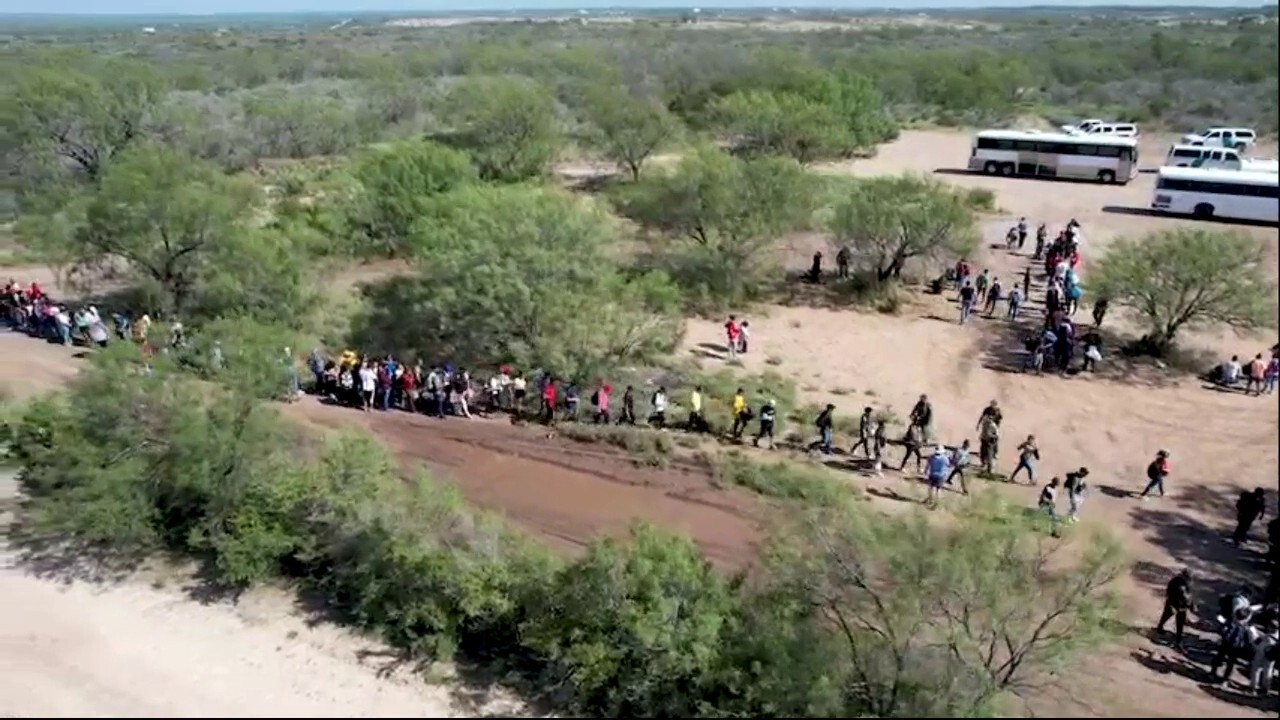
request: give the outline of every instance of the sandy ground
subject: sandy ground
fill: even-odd
[[[149,584],[136,580],[105,587],[84,582],[56,582],[31,575],[6,548],[0,548],[0,659],[0,706],[7,717],[462,717],[489,716],[504,703],[469,706],[444,687],[429,685],[394,663],[394,656],[379,644],[358,638],[329,624],[309,622],[284,592],[268,589],[252,592],[235,603],[198,604],[181,585],[181,576],[168,575],[170,583],[155,579]],[[11,474],[0,475],[0,502],[12,499],[16,486]],[[518,717],[508,709],[501,716]]]
[[[1044,697],[1040,714],[1165,717],[1260,717],[1267,711],[1237,688],[1221,690],[1202,685],[1200,670],[1147,637],[1163,584],[1176,568],[1187,564],[1203,577],[1202,599],[1243,578],[1258,579],[1259,541],[1240,551],[1224,542],[1236,493],[1242,488],[1267,487],[1273,511],[1279,466],[1276,396],[1259,399],[1208,389],[1194,379],[1161,373],[1121,377],[1107,368],[1096,377],[1033,377],[1008,371],[1018,330],[1003,320],[981,320],[959,328],[950,298],[922,298],[899,317],[807,308],[767,308],[751,316],[753,351],[745,358],[748,369],[774,368],[797,378],[810,400],[829,399],[851,416],[864,404],[890,405],[903,415],[922,391],[931,395],[943,439],[953,442],[971,435],[979,409],[993,398],[1005,407],[1005,447],[1024,434],[1036,433],[1044,453],[1041,473],[1056,475],[1083,464],[1091,467],[1094,491],[1085,505],[1085,521],[1105,524],[1121,535],[1135,562],[1125,584],[1134,630],[1123,648],[1073,669],[1070,691]],[[354,422],[376,430],[407,464],[423,462],[458,485],[467,497],[569,552],[602,533],[617,533],[639,518],[689,533],[717,563],[731,566],[748,560],[766,504],[745,492],[717,487],[694,466],[642,470],[613,450],[546,438],[538,432],[497,422],[437,422],[401,414],[371,415],[305,402],[290,407],[289,412],[325,428]],[[1056,228],[1074,216],[1084,224],[1087,253],[1097,253],[1113,237],[1184,221],[1113,211],[1144,207],[1151,193],[1149,174],[1124,187],[942,174],[947,182],[993,188],[1005,213],[986,222],[988,239],[999,238],[1018,213]],[[870,160],[825,168],[826,172],[932,172],[939,166],[961,166],[968,154],[968,136],[945,132],[911,132]],[[57,383],[76,370],[67,350],[0,331],[0,388],[22,395]],[[136,605],[79,590],[67,597],[67,608],[85,606],[66,618],[39,616],[40,632],[74,635],[77,619]],[[176,629],[174,638],[147,642],[202,645],[206,665],[236,665],[256,645],[229,629],[205,640],[186,639]],[[1159,447],[1174,451],[1170,497],[1141,503],[1127,495],[1141,487],[1144,465]],[[873,502],[893,508],[922,494],[918,483],[893,473],[876,480],[849,473],[850,482],[866,485]],[[5,600],[20,607],[53,608],[52,589],[38,581],[4,575]],[[1206,349],[1252,355],[1270,342],[1209,332],[1191,338]],[[698,355],[721,340],[717,323],[693,322],[684,351]],[[1000,251],[986,251],[978,263],[1006,276],[1022,271],[1027,258]],[[61,671],[44,669],[23,685],[79,692]],[[131,632],[101,640],[106,664],[135,651]],[[103,699],[133,686],[100,669]],[[287,714],[303,700],[260,703],[258,713]],[[1033,487],[988,486],[1031,504],[1037,492]],[[274,619],[253,630],[288,636],[288,621]],[[76,647],[52,651],[64,667],[78,662]],[[232,613],[226,608],[188,608],[178,613]],[[1191,659],[1203,666],[1206,648],[1194,643]],[[1275,229],[1247,228],[1251,231],[1275,243]],[[201,666],[201,660],[173,658],[172,665]],[[1144,154],[1157,158],[1162,143],[1154,141]],[[798,245],[823,243],[817,235],[798,239]],[[157,622],[148,638],[169,633]],[[1012,465],[1009,448],[1000,464]]]

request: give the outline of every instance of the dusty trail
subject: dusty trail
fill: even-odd
[[[639,467],[619,450],[547,437],[537,428],[515,426],[498,420],[433,419],[400,412],[368,414],[307,400],[288,407],[291,414],[328,428],[353,424],[369,428],[407,464],[423,464],[457,486],[470,502],[499,514],[566,550],[578,549],[599,536],[622,534],[634,521],[644,521],[690,536],[713,561],[722,566],[739,565],[753,557],[761,502],[757,496],[736,489],[714,487],[704,469],[678,463],[663,469]]]

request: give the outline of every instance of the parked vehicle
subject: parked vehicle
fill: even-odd
[[[1107,122],[1093,126],[1083,133],[1086,135],[1099,135],[1104,136],[1127,137],[1133,138],[1139,135],[1138,127],[1132,123],[1125,123]]]
[[[1239,151],[1251,146],[1256,142],[1257,134],[1253,129],[1243,128],[1212,127],[1198,133],[1193,133],[1182,136],[1181,143],[1188,145],[1213,145],[1233,148]]]
[[[1280,220],[1280,174],[1273,173],[1174,167],[1162,167],[1159,172],[1151,206],[1152,210],[1207,219],[1221,218],[1276,223]]]
[[[1280,172],[1280,163],[1273,159],[1258,159],[1244,158],[1237,149],[1202,145],[1187,145],[1180,144],[1171,146],[1165,161],[1165,166],[1174,167],[1190,167],[1194,168],[1239,170],[1259,172]]]
[[[1131,138],[1091,134],[1077,135],[1009,130],[985,130],[975,135],[968,165],[969,170],[1009,176],[1024,175],[1048,178],[1067,178],[1095,180],[1107,183],[1126,183],[1136,177],[1138,170],[1138,140]]]
[[[1073,125],[1064,125],[1060,127],[1061,131],[1068,134],[1083,134],[1089,132],[1093,127],[1105,124],[1103,119],[1085,119]]]

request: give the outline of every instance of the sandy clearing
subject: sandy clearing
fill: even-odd
[[[246,594],[236,603],[197,604],[182,591],[180,578],[170,585],[132,580],[108,586],[77,582],[55,582],[28,574],[9,549],[0,552],[0,663],[0,704],[8,717],[466,717],[481,712],[520,717],[511,701],[499,699],[482,708],[459,708],[446,687],[427,684],[407,670],[388,666],[390,654],[379,643],[359,638],[327,623],[311,623],[292,606],[290,594],[267,588]],[[17,488],[11,474],[0,475],[0,501],[12,498]]]
[[[1237,580],[1261,577],[1253,551],[1235,552],[1222,538],[1231,526],[1235,496],[1244,488],[1266,487],[1274,510],[1280,467],[1278,396],[1255,398],[1212,390],[1190,376],[1134,377],[1121,381],[1092,377],[1037,377],[1007,371],[1019,330],[1002,319],[981,319],[960,328],[951,296],[939,297],[915,297],[900,317],[803,307],[767,307],[750,316],[752,351],[742,359],[747,371],[775,370],[796,379],[806,400],[835,403],[843,414],[855,416],[864,405],[890,406],[903,416],[922,392],[931,398],[942,440],[953,443],[976,436],[974,427],[980,409],[993,398],[1000,402],[1006,416],[1001,467],[1006,473],[1013,467],[1013,445],[1028,434],[1036,434],[1044,455],[1041,480],[1083,465],[1091,468],[1094,491],[1084,509],[1085,521],[1103,523],[1120,534],[1136,565],[1124,584],[1132,615],[1140,630],[1159,613],[1162,587],[1177,566],[1190,565],[1206,578],[1205,599]],[[963,165],[969,154],[969,135],[951,131],[913,131],[881,149],[875,158],[823,166],[820,171],[867,176],[908,172],[927,173],[958,186],[990,188],[1002,213],[983,220],[984,245],[974,262],[1008,281],[1021,275],[1028,257],[991,248],[1020,214],[1056,229],[1075,216],[1085,228],[1085,288],[1089,264],[1112,239],[1193,221],[1103,210],[1146,207],[1154,178],[1146,173],[1124,187],[933,172]],[[1052,712],[1092,715],[1248,717],[1258,711],[1238,701],[1224,702],[1200,685],[1198,670],[1139,633],[1122,649],[1087,670],[1089,692],[1055,699]],[[1234,353],[1249,357],[1274,343],[1274,331],[1243,335],[1212,328],[1185,336],[1183,344],[1211,350],[1220,358]],[[1173,450],[1175,473],[1169,498],[1141,503],[1125,495],[1142,488],[1144,466],[1159,447]],[[723,343],[720,322],[691,320],[684,350],[711,366],[705,348]],[[873,492],[913,498],[922,493],[894,475],[858,480]],[[1276,228],[1240,227],[1243,231],[1267,241],[1274,260],[1278,243]],[[1147,158],[1163,157],[1168,138],[1147,138],[1142,151]],[[994,486],[1033,505],[1036,488]],[[1111,313],[1107,326],[1134,327],[1121,313]],[[806,235],[799,242],[819,249],[827,239]]]

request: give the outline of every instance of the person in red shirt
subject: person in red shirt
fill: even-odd
[[[726,341],[728,357],[730,359],[736,358],[739,346],[741,330],[735,315],[730,315],[724,326],[726,333]]]
[[[548,377],[542,392],[542,399],[543,403],[542,412],[542,419],[545,424],[550,425],[554,424],[557,393],[556,381],[554,377]]]
[[[1148,483],[1139,497],[1144,500],[1152,490],[1157,490],[1162,498],[1164,494],[1163,482],[1170,472],[1169,455],[1168,450],[1160,450],[1153,461],[1147,468]]]
[[[418,379],[414,369],[406,367],[400,379],[405,409],[412,413],[417,413],[416,406]]]

